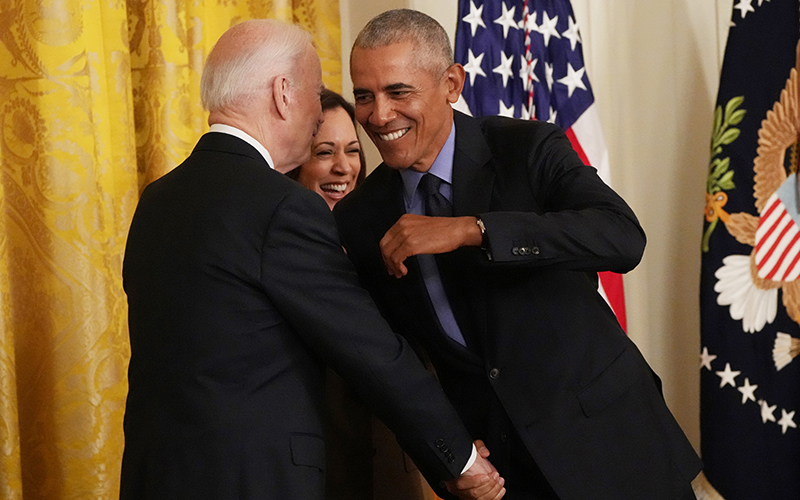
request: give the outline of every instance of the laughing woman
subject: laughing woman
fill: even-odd
[[[406,500],[432,500],[436,497],[412,462],[403,452],[387,427],[372,416],[360,400],[341,378],[329,369],[326,379],[326,402],[328,417],[326,421],[326,500],[373,500],[391,498],[402,498]],[[353,106],[337,93],[326,89],[320,94],[324,120],[312,144],[311,157],[307,162],[286,174],[298,182],[321,195],[331,208],[361,182],[366,174],[365,164],[357,133]]]
[[[364,160],[356,130],[353,106],[337,93],[324,88],[321,95],[321,102],[324,118],[312,145],[311,157],[306,163],[286,174],[308,188],[320,194],[331,208],[357,185],[365,176]]]

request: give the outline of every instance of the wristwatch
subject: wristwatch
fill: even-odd
[[[481,232],[481,236],[482,238],[480,248],[484,251],[490,261],[491,259],[491,255],[488,248],[488,238],[486,234],[486,228],[484,223],[480,216],[481,215],[476,215],[476,222]]]

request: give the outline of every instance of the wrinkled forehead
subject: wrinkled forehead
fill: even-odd
[[[437,78],[441,72],[432,53],[423,49],[416,43],[412,41],[402,41],[372,48],[354,47],[350,57],[351,62],[350,67],[351,77],[355,86],[357,80],[369,79],[390,80],[402,81],[413,75],[418,77],[427,76]]]

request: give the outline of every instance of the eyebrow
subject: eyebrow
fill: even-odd
[[[336,144],[332,141],[325,141],[318,143],[317,146],[322,145],[336,146],[334,145]],[[348,146],[355,144],[360,144],[360,141],[356,140],[353,140],[346,144]]]
[[[380,90],[387,91],[403,90],[415,88],[412,85],[404,83],[396,83],[385,86]],[[358,95],[370,94],[371,92],[369,90],[361,88],[357,88],[353,90],[353,94],[357,96]]]
[[[408,84],[402,83],[394,83],[396,84],[392,84],[385,87],[384,90],[389,91],[398,90],[411,89],[415,88],[413,86]]]

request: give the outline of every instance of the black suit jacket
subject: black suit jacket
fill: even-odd
[[[212,132],[202,137],[187,161],[145,189],[133,218],[125,255],[123,277],[128,298],[131,353],[121,485],[121,499],[322,499],[325,458],[321,419],[324,362],[346,378],[389,426],[432,481],[458,476],[470,455],[472,441],[433,377],[422,366],[405,341],[391,332],[367,293],[358,286],[356,275],[339,242],[330,210],[319,196],[273,170],[252,146],[230,135]]]
[[[378,167],[361,186],[337,205],[334,212],[343,242],[363,281],[394,329],[419,341],[429,352],[441,382],[474,437],[484,439],[501,474],[508,461],[506,438],[517,434],[561,499],[668,499],[680,496],[701,468],[700,461],[664,403],[654,375],[634,344],[629,340],[597,290],[597,271],[627,272],[640,261],[646,238],[629,206],[599,179],[593,167],[584,166],[561,130],[551,124],[492,117],[477,119],[455,112],[456,141],[453,171],[453,201],[455,216],[480,215],[487,229],[489,256],[479,248],[464,248],[436,257],[447,294],[470,350],[450,341],[440,329],[414,258],[408,259],[409,274],[398,280],[386,274],[377,242],[404,212],[400,174],[384,165]],[[497,427],[505,412],[514,432]]]

